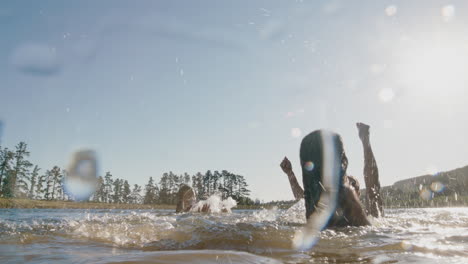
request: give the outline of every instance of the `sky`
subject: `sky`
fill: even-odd
[[[468,106],[467,74],[468,62],[468,3],[464,1],[336,1],[332,0],[288,1],[188,1],[25,1],[3,1],[0,7],[0,118],[3,124],[1,144],[12,149],[21,140],[29,144],[30,161],[46,170],[55,165],[66,167],[75,150],[94,149],[99,159],[99,175],[109,171],[115,176],[144,186],[150,176],[158,179],[165,172],[196,174],[208,170],[226,170],[245,176],[252,192],[251,197],[266,201],[294,199],[289,184],[279,165],[284,156],[289,157],[300,180],[299,147],[302,137],[314,130],[324,128],[337,132],[342,136],[349,161],[348,173],[357,177],[363,187],[363,152],[355,124],[363,121],[371,126],[371,142],[379,168],[381,185],[385,186],[406,178],[458,168],[468,164]]]

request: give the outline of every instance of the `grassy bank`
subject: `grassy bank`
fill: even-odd
[[[131,204],[113,204],[103,203],[83,202],[61,201],[29,200],[31,199],[10,199],[0,198],[0,208],[37,208],[44,209],[42,208],[55,209],[171,209],[175,210],[175,205],[153,205]]]
[[[168,209],[175,210],[175,205],[164,205],[156,204],[152,205],[132,204],[117,204],[85,202],[61,201],[32,200],[28,199],[10,199],[0,198],[0,208],[23,208],[28,209],[32,208],[45,209]],[[239,205],[232,209],[258,209],[265,208],[265,206],[253,205]]]

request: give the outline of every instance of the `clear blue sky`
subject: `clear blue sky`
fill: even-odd
[[[398,180],[440,170],[448,170],[468,164],[468,106],[467,77],[465,72],[468,67],[468,3],[464,1],[224,1],[32,1],[4,1],[0,6],[0,119],[4,124],[2,145],[12,148],[20,141],[27,141],[31,152],[31,161],[46,170],[57,164],[65,168],[72,152],[82,148],[92,148],[99,154],[101,174],[110,170],[115,177],[127,179],[132,183],[145,184],[150,176],[159,178],[163,172],[191,173],[225,169],[245,176],[253,192],[251,197],[266,200],[293,199],[286,176],[279,169],[279,163],[286,154],[299,175],[298,152],[301,137],[315,129],[328,128],[342,134],[350,163],[349,172],[362,182],[363,155],[355,124],[358,120],[371,125],[371,140],[380,170],[382,185],[388,185]]]

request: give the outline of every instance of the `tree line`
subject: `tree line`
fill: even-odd
[[[96,192],[88,199],[93,202],[112,203],[155,204],[177,204],[176,195],[181,185],[185,184],[191,186],[194,190],[198,199],[204,199],[216,193],[223,198],[231,197],[241,204],[254,204],[250,197],[250,191],[244,176],[232,173],[226,170],[218,171],[209,170],[203,174],[199,172],[194,175],[187,174],[177,175],[171,172],[163,174],[158,183],[151,176],[144,188],[137,184],[130,185],[127,180],[116,178],[110,172],[106,172],[104,176],[99,176]],[[67,176],[67,171],[55,165],[52,169],[42,172],[38,165],[34,165],[29,161],[30,153],[25,142],[21,142],[16,145],[14,150],[0,147],[0,197],[9,198],[25,198],[41,200],[73,200],[73,197],[65,192],[63,186],[64,181]]]

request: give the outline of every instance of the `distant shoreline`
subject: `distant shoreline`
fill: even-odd
[[[8,208],[17,209],[102,209],[143,210],[162,209],[175,210],[176,206],[175,205],[153,204],[123,204],[107,203],[85,202],[63,201],[32,200],[30,199],[18,199],[14,198],[12,199],[0,198],[0,209],[10,209]],[[268,209],[276,207],[282,209],[286,209],[293,205],[296,202],[290,201],[288,202],[273,203],[261,205],[239,205],[233,208],[233,210],[245,210]],[[413,206],[406,205],[400,206],[384,206],[385,209],[418,208],[434,208],[457,207],[466,207],[466,204],[457,204],[433,206],[418,206],[414,203]]]
[[[128,204],[106,203],[85,202],[63,201],[50,201],[42,200],[20,199],[12,199],[0,198],[0,208],[7,208],[30,209],[168,209],[175,210],[176,206],[174,205],[166,205],[154,204],[150,205],[144,204]]]
[[[176,210],[176,205],[152,204],[127,204],[107,203],[85,202],[63,201],[55,201],[39,200],[23,199],[11,198],[13,199],[0,198],[0,209],[16,208],[17,209],[124,209],[148,210],[155,209],[161,209]],[[244,205],[239,205],[236,207],[232,210],[260,209],[264,207],[255,205],[250,206]]]

